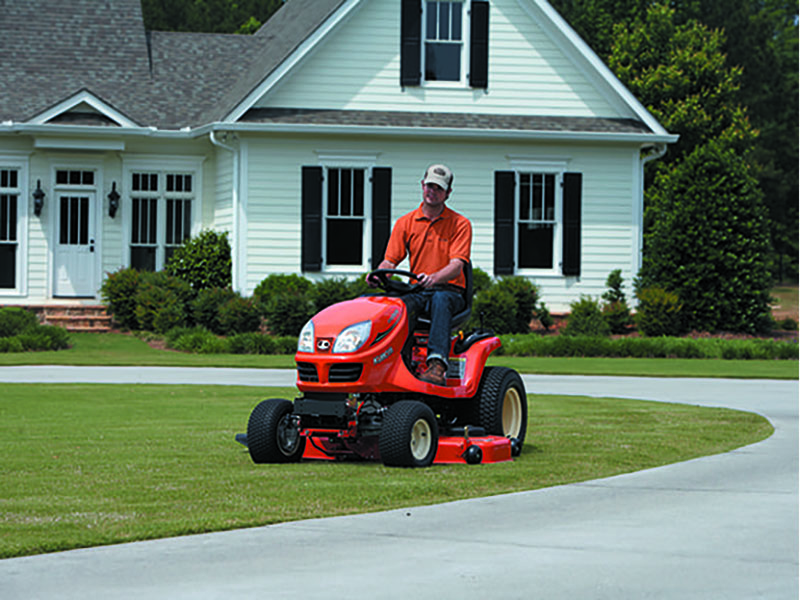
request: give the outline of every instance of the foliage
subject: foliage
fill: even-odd
[[[187,323],[187,308],[194,295],[192,289],[189,284],[181,279],[169,275],[164,272],[144,272],[140,274],[139,283],[135,296],[136,307],[134,311],[138,328],[159,333],[163,333],[173,328]]]
[[[682,311],[683,305],[679,302],[679,295],[654,286],[641,289],[637,292],[638,306],[636,318],[636,325],[641,333],[648,336],[671,336],[682,335],[687,330],[686,323]]]
[[[4,338],[14,336],[37,327],[39,322],[35,314],[21,307],[6,307],[0,309],[0,338]]]
[[[515,303],[510,320],[511,333],[526,333],[530,331],[530,325],[538,299],[538,289],[529,279],[519,276],[514,276],[510,277],[502,277],[495,285],[500,291],[506,291],[512,295]]]
[[[19,307],[5,307],[0,309],[0,353],[59,350],[67,348],[69,344],[69,333],[64,329],[59,327],[47,325],[40,325],[38,319],[35,314]]]
[[[478,267],[473,267],[473,289],[474,293],[488,290],[493,284],[491,276]]]
[[[217,334],[222,334],[223,327],[220,321],[220,307],[236,296],[235,292],[229,288],[212,287],[200,291],[195,299],[191,302],[191,310],[195,323]]]
[[[752,339],[730,340],[714,338],[652,337],[626,337],[614,339],[603,337],[579,336],[541,336],[531,335],[506,335],[501,337],[503,355],[508,356],[645,358],[715,359],[734,360],[798,360],[798,342],[780,341],[768,339]]]
[[[204,230],[197,236],[186,241],[176,249],[164,269],[167,274],[177,277],[188,283],[195,291],[216,287],[230,287],[232,279],[231,249],[227,236],[227,232],[220,233],[210,230]]]
[[[115,272],[107,275],[101,287],[101,294],[103,301],[106,305],[108,313],[113,316],[114,321],[122,328],[135,330],[140,328],[136,317],[136,295],[140,281],[140,272],[132,268],[122,268]]]
[[[282,0],[142,0],[142,9],[146,29],[152,31],[187,31],[211,33],[237,33],[248,34],[253,33],[282,5]]]
[[[472,313],[470,319],[466,325],[465,330],[481,327],[490,330],[496,334],[513,333],[514,320],[508,317],[516,312],[516,302],[512,293],[495,285],[488,289],[477,294],[473,301]]]
[[[669,172],[660,173],[652,199],[653,226],[645,238],[645,254],[639,276],[642,288],[657,285],[678,294],[684,306],[686,325],[691,329],[706,331],[763,332],[770,328],[770,279],[766,261],[768,246],[765,213],[760,192],[746,162],[722,142],[713,140],[696,149],[685,161],[678,162]]]
[[[581,295],[580,299],[570,304],[570,314],[568,318],[567,326],[564,331],[564,336],[608,336],[610,333],[610,328],[604,317],[599,301],[590,297],[591,296]]]
[[[298,336],[303,326],[314,314],[314,305],[308,294],[277,294],[272,296],[264,306],[263,312],[267,322],[268,329],[273,335],[284,336]]]
[[[241,295],[237,294],[219,307],[219,322],[222,335],[230,335],[253,332],[257,331],[261,325],[261,320],[260,311],[253,299],[249,298],[243,298]]]
[[[314,306],[314,311],[318,312],[334,304],[353,298],[352,285],[348,282],[346,278],[329,278],[316,282],[310,290],[310,298]]]
[[[272,296],[284,294],[293,295],[300,295],[310,293],[314,285],[311,281],[297,274],[271,274],[265,278],[258,284],[254,290],[254,296],[259,301],[266,304]]]
[[[601,297],[603,301],[602,309],[603,315],[610,328],[612,334],[625,334],[633,321],[624,291],[624,287],[622,273],[621,269],[615,269],[609,275],[606,281],[607,290]]]

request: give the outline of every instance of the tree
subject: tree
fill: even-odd
[[[254,33],[282,4],[282,0],[142,0],[142,8],[146,29],[150,31],[170,31],[220,33]]]
[[[763,332],[770,328],[770,278],[767,266],[768,239],[766,213],[757,181],[748,162],[723,140],[717,139],[697,147],[690,155],[659,172],[651,200],[652,228],[645,236],[646,250],[637,285],[640,290],[656,284],[678,294],[683,306],[683,314],[689,328],[705,331]]]

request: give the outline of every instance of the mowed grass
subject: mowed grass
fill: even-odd
[[[746,412],[629,400],[537,395],[529,395],[529,430],[523,454],[512,463],[474,466],[454,465],[415,470],[388,469],[376,462],[306,462],[289,465],[253,465],[246,450],[234,441],[235,433],[245,431],[250,410],[264,397],[294,397],[294,390],[217,386],[7,384],[0,396],[0,467],[0,558],[91,546],[270,524],[293,520],[368,512],[526,490],[611,476],[721,452],[764,439],[774,431],[766,419]]]
[[[126,366],[219,367],[295,369],[294,355],[266,355],[196,354],[154,349],[144,341],[132,335],[115,333],[103,334],[85,334],[71,334],[72,347],[66,350],[46,352],[0,353],[0,366],[29,365]],[[522,373],[563,375],[568,374],[661,377],[703,377],[797,379],[800,372],[797,361],[781,360],[720,360],[609,358],[574,358],[491,356],[489,365],[509,366]]]

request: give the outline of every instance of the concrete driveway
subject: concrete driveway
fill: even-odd
[[[264,598],[399,598],[642,599],[798,599],[798,382],[627,378],[525,376],[528,392],[637,398],[748,410],[767,416],[777,431],[763,442],[728,453],[607,479],[509,495],[357,516],[305,521],[252,529],[104,547],[0,561],[0,599],[9,598],[157,598],[169,599]],[[227,369],[92,369],[41,367],[0,367],[0,381],[103,381],[157,383],[230,383],[250,385],[292,385],[292,372]]]

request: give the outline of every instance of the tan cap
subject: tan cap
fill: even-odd
[[[441,164],[436,164],[429,166],[425,173],[423,181],[424,184],[433,183],[437,184],[445,190],[449,190],[452,186],[453,174],[451,170],[446,166]]]

